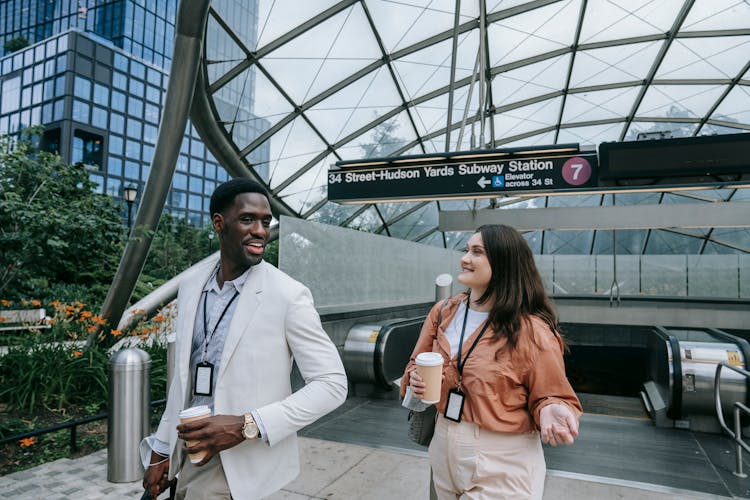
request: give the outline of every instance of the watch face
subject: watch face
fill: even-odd
[[[258,435],[258,429],[256,425],[248,425],[244,427],[243,433],[246,439],[255,439]]]

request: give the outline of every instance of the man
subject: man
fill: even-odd
[[[190,500],[222,498],[240,500],[262,498],[280,489],[299,474],[299,455],[295,432],[339,406],[346,398],[347,382],[338,352],[322,327],[309,290],[262,259],[272,218],[267,192],[261,185],[247,179],[234,179],[217,186],[210,203],[213,227],[219,235],[220,256],[218,265],[204,266],[182,280],[179,287],[175,371],[169,391],[166,409],[156,434],[143,441],[152,449],[143,484],[154,499],[179,471],[176,498]],[[185,408],[205,404],[212,407],[214,416],[180,425],[178,413]],[[290,377],[294,358],[306,383],[304,387],[292,394]],[[193,465],[185,454],[205,452],[207,456]],[[187,448],[182,441],[195,441],[200,443]]]

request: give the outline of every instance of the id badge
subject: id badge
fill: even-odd
[[[193,386],[195,395],[204,396],[212,396],[213,374],[214,365],[207,362],[202,362],[197,365],[195,374],[195,378]]]
[[[444,415],[446,419],[456,422],[461,422],[461,418],[465,397],[464,393],[455,387],[449,391],[448,398]]]

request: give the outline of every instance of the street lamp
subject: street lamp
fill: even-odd
[[[208,242],[209,240],[208,247],[208,252],[210,256],[212,249],[212,242],[215,236],[214,232],[212,231],[211,230],[208,234]]]
[[[132,206],[136,198],[137,194],[137,187],[130,183],[123,188],[123,194],[124,198],[127,203],[128,207],[128,215],[127,222],[129,231],[131,229],[132,221]]]

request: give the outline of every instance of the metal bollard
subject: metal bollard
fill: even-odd
[[[150,433],[150,380],[151,358],[145,351],[137,348],[129,348],[115,352],[109,360],[110,380],[108,430],[108,466],[107,481],[112,482],[133,482],[141,479],[144,472],[139,452],[140,441]]]
[[[436,278],[435,283],[435,301],[437,302],[452,297],[452,287],[453,279],[451,275],[446,273],[447,274],[441,274]]]

